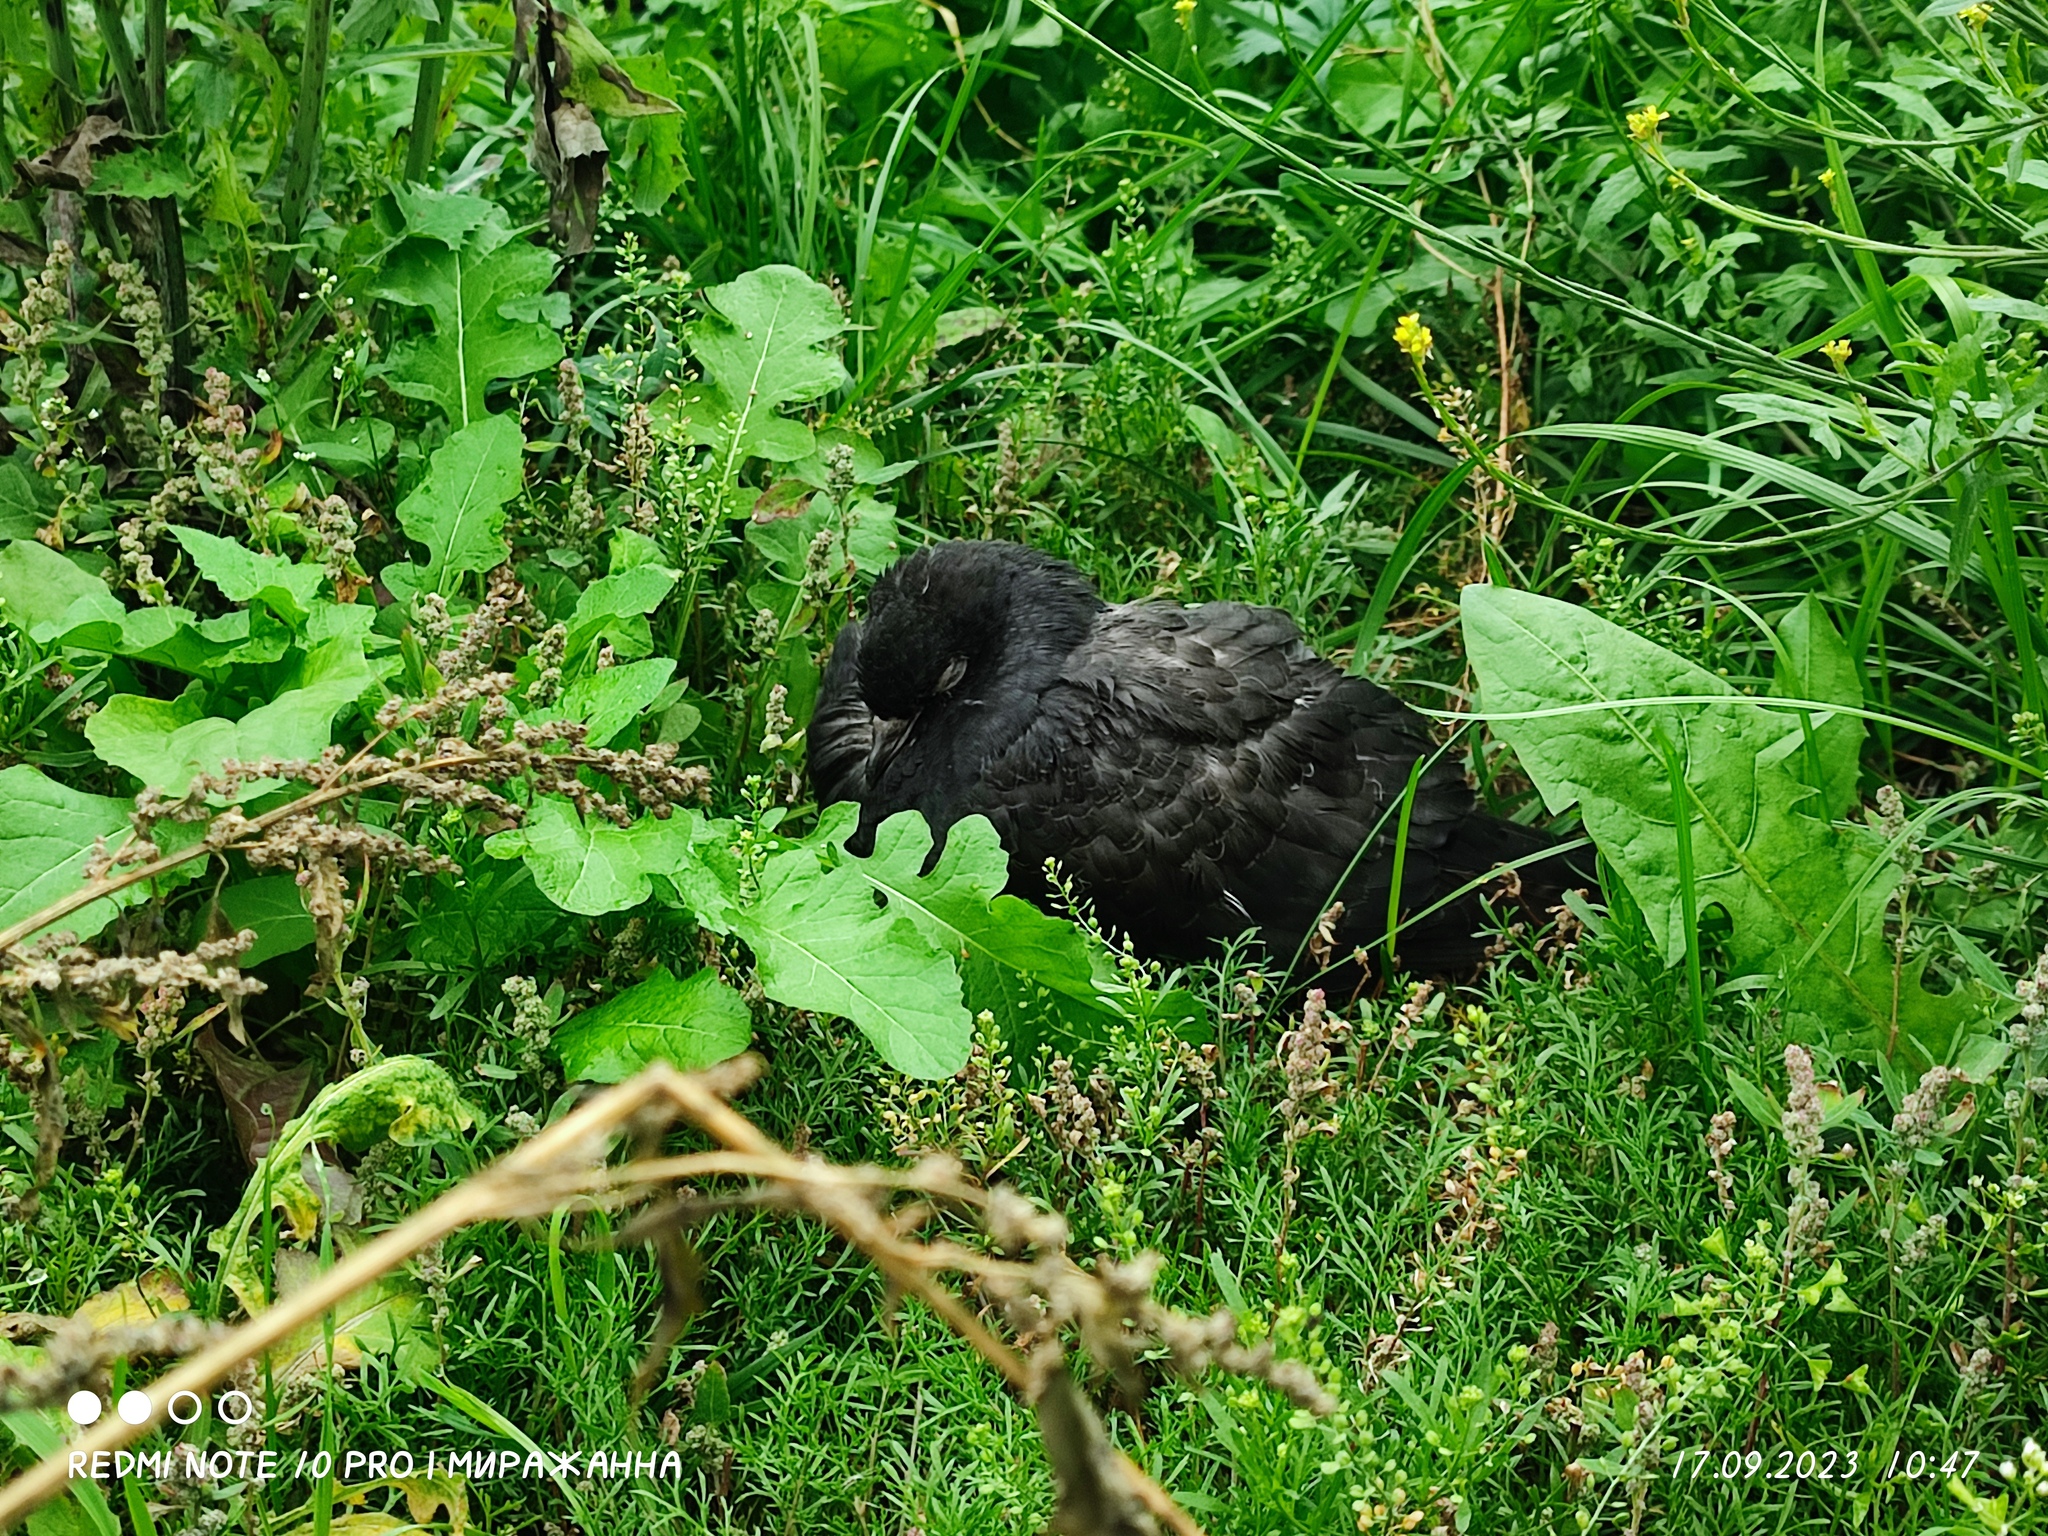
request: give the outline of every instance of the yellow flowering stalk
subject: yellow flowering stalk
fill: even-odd
[[[1396,345],[1408,355],[1413,363],[1419,368],[1433,347],[1433,336],[1429,327],[1420,323],[1419,313],[1410,313],[1399,317],[1392,336]]]
[[[1839,373],[1844,371],[1853,351],[1852,343],[1846,338],[1838,338],[1824,343],[1820,350]]]
[[[1629,133],[1632,139],[1647,145],[1655,145],[1660,137],[1661,123],[1671,116],[1652,103],[1638,111],[1629,113],[1626,120]]]
[[[1991,6],[1981,2],[1970,5],[1957,13],[1957,18],[1972,30],[1981,32],[1991,18]]]

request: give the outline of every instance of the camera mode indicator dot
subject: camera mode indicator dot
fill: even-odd
[[[81,1390],[70,1397],[67,1403],[68,1416],[77,1424],[83,1426],[95,1423],[101,1416],[103,1409],[102,1401],[95,1392]]]
[[[145,1392],[138,1390],[129,1390],[122,1395],[118,1402],[116,1410],[121,1420],[131,1425],[142,1425],[150,1418],[153,1406],[150,1398]]]

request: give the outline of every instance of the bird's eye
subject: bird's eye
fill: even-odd
[[[935,686],[935,691],[940,694],[950,693],[962,680],[967,670],[968,664],[965,657],[956,656],[950,660],[940,676]]]

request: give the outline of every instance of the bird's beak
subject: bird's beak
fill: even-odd
[[[891,762],[911,733],[917,716],[901,719],[876,717],[873,722],[866,772],[867,782],[872,784]]]

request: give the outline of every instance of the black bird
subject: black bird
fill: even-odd
[[[1254,927],[1281,964],[1299,955],[1333,900],[1344,904],[1333,934],[1338,955],[1383,939],[1394,872],[1397,822],[1412,766],[1434,750],[1425,719],[1369,680],[1344,675],[1312,651],[1284,611],[1225,602],[1106,604],[1074,566],[1016,543],[959,541],[924,548],[896,564],[875,583],[864,622],[844,626],[828,663],[807,737],[808,766],[820,805],[857,800],[863,811],[851,851],[865,855],[880,822],[903,809],[920,810],[940,841],[955,821],[980,812],[994,824],[1010,857],[1010,890],[1043,901],[1045,859],[1054,857],[1104,921],[1148,953],[1183,960]],[[1555,846],[1545,834],[1477,811],[1460,768],[1441,756],[1420,774],[1410,814],[1399,901],[1404,919],[1499,865]],[[1477,891],[1396,934],[1396,951],[1408,969],[1443,976],[1471,971],[1484,956]],[[1519,905],[1537,916],[1588,877],[1554,853],[1519,870]],[[1516,886],[1510,877],[1490,883],[1497,898]]]

